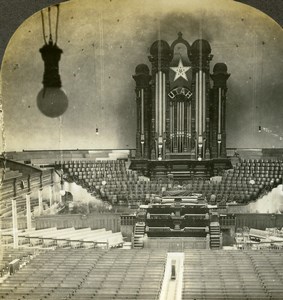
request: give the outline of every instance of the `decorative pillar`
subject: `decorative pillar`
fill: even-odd
[[[226,157],[226,101],[227,85],[227,81],[230,76],[227,72],[227,67],[225,63],[217,63],[213,69],[213,74],[210,75],[213,81],[212,97],[211,114],[211,150],[212,158]]]
[[[166,41],[162,40],[156,40],[152,45],[150,49],[150,54],[149,59],[152,64],[152,76],[153,80],[152,85],[152,117],[151,140],[151,159],[158,159],[160,160],[166,158],[166,153],[169,149],[169,145],[167,141],[167,137],[169,128],[169,104],[167,99],[167,95],[169,90],[169,66],[173,56],[173,52],[169,45]]]
[[[17,215],[17,211],[16,200],[14,197],[12,200],[12,216],[13,232],[13,246],[14,248],[18,248],[18,228]]]
[[[31,210],[30,197],[30,193],[29,193],[27,194],[26,195],[26,211],[27,225],[27,229],[31,229],[32,228],[31,217]]]
[[[192,129],[194,126],[195,132],[195,139],[194,143],[195,153],[195,158],[198,159],[210,158],[209,147],[209,139],[207,138],[209,135],[209,86],[210,82],[209,75],[209,64],[212,58],[210,44],[205,40],[196,40],[191,47],[190,59],[192,63],[192,73],[193,71],[192,85],[194,97],[192,111],[195,115],[194,122],[196,124],[192,124]]]
[[[143,158],[148,159],[150,155],[149,148],[150,141],[149,139],[150,123],[151,119],[150,115],[151,111],[150,106],[150,83],[151,77],[149,74],[149,70],[148,66],[144,64],[141,64],[136,67],[135,71],[135,75],[133,77],[136,82],[136,91],[137,113],[137,122],[136,145],[136,158]]]

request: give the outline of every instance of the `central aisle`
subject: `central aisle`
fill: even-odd
[[[177,252],[173,252],[171,253],[167,253],[167,259],[162,286],[161,292],[160,295],[160,300],[181,300],[182,298],[183,279],[184,259],[184,253]],[[175,265],[175,279],[171,278],[172,272],[172,265]]]

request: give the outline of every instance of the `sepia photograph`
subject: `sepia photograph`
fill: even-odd
[[[283,2],[279,0],[159,0],[155,1],[145,0],[0,0],[0,298],[12,300],[108,299],[175,300],[196,299],[283,299],[283,117]]]

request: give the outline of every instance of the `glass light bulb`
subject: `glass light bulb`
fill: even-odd
[[[63,89],[56,87],[45,87],[41,89],[42,90],[38,93],[37,100],[37,105],[39,109],[45,116],[53,118],[61,116],[67,109],[68,105],[68,99]]]

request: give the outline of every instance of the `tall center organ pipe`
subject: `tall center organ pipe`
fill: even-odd
[[[163,119],[162,102],[163,97],[162,82],[162,73],[160,70],[158,73],[158,79],[159,93],[158,97],[159,109],[159,131],[158,129],[159,137],[163,136],[162,135],[162,127]]]
[[[203,81],[202,72],[200,69],[199,74],[199,84],[198,88],[199,92],[199,101],[198,99],[199,103],[199,136],[201,136],[203,132],[202,125],[202,118],[203,114],[202,110],[203,98],[202,100],[203,96],[203,92],[202,87]]]

